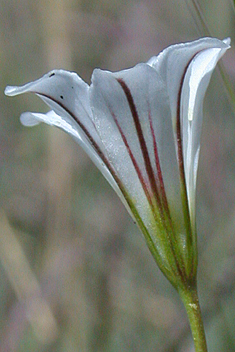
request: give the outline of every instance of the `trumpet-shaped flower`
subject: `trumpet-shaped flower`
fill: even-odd
[[[195,195],[202,120],[203,99],[213,71],[218,61],[229,47],[229,39],[222,41],[211,38],[204,38],[193,42],[171,46],[164,50],[157,56],[152,58],[146,63],[139,64],[132,68],[115,73],[94,69],[90,87],[77,74],[61,70],[54,70],[35,81],[20,87],[6,87],[5,94],[12,96],[27,92],[32,92],[38,95],[52,110],[46,114],[26,112],[21,115],[21,122],[28,127],[42,122],[59,127],[69,133],[87,153],[117,193],[131,215],[136,220],[159,267],[175,287],[195,279],[197,266],[196,228],[195,221]]]

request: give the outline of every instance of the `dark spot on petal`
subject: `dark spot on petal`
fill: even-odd
[[[48,76],[51,77],[55,75],[54,71],[53,73],[52,73]]]
[[[73,85],[71,88],[74,89]]]
[[[64,98],[62,94],[60,97],[62,100]]]

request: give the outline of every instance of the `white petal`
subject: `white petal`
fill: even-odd
[[[141,64],[131,69],[119,72],[114,74],[95,70],[93,76],[93,83],[91,88],[74,73],[58,70],[52,71],[38,80],[21,87],[7,87],[5,91],[6,95],[14,95],[26,92],[33,92],[40,96],[53,110],[47,114],[27,113],[22,115],[21,119],[22,123],[31,126],[42,121],[61,128],[73,136],[77,142],[81,145],[111,184],[130,211],[117,184],[119,179],[136,207],[147,228],[152,232],[159,231],[159,225],[154,218],[154,212],[151,204],[153,196],[160,207],[165,206],[164,199],[166,199],[174,223],[183,224],[183,215],[180,192],[179,165],[177,158],[177,135],[176,130],[177,110],[180,105],[180,119],[187,192],[190,204],[191,215],[194,211],[195,189],[201,127],[201,115],[203,98],[210,79],[211,73],[219,59],[227,49],[229,45],[229,40],[222,41],[210,38],[205,38],[194,42],[171,46],[145,64]],[[152,237],[157,239],[155,233]]]
[[[71,135],[76,139],[81,139],[78,130],[77,125],[76,128],[68,122],[58,115],[52,110],[45,114],[40,113],[36,113],[26,112],[21,114],[20,118],[21,122],[24,126],[28,126],[30,127],[38,124],[42,122],[43,122],[49,125],[58,127],[65,131]]]
[[[126,188],[131,198],[138,207],[142,218],[147,223],[151,212],[145,186],[153,198],[155,195],[151,182],[158,182],[158,173],[154,151],[153,134],[157,145],[158,153],[168,204],[174,221],[183,224],[180,191],[179,175],[168,99],[165,86],[155,70],[145,64],[140,64],[133,68],[116,73],[95,70],[92,77],[91,94],[91,104],[93,108],[93,121],[107,152],[110,161]],[[125,92],[120,81],[124,82],[130,93]],[[150,117],[152,121],[153,132],[151,130]],[[154,170],[152,176],[149,166]],[[133,105],[130,104],[130,99],[133,99]],[[149,158],[149,162],[146,157],[146,150]],[[139,126],[135,125],[138,119]],[[160,188],[158,183],[158,191]]]
[[[185,74],[185,71],[193,58],[196,54],[204,50],[211,48],[217,48],[221,50],[221,56],[229,48],[230,40],[229,38],[222,41],[218,39],[214,38],[203,38],[201,39],[187,43],[173,45],[169,47],[164,50],[156,57],[152,57],[148,62],[148,64],[155,68],[159,73],[166,84],[170,100],[171,109],[172,113],[173,123],[175,123],[177,107],[177,101],[180,88],[182,84],[182,80]]]
[[[92,140],[101,148],[100,140],[91,119],[91,112],[88,95],[89,86],[75,73],[62,70],[54,70],[45,75],[41,78],[33,82],[31,82],[20,87],[7,87],[4,94],[12,96],[28,92],[32,92],[40,96],[40,98],[46,102],[55,113],[63,118],[67,122],[76,129],[78,125],[89,134]]]
[[[25,126],[32,127],[37,125],[41,123],[39,122],[42,122],[42,118],[39,118],[38,115],[43,115],[44,117],[44,114],[40,114],[28,112],[25,112],[21,114],[20,119],[21,123]],[[50,113],[54,113],[52,110]],[[49,113],[46,114],[49,115]]]
[[[186,182],[188,198],[189,198],[189,205],[193,220],[195,217],[195,198],[196,182],[200,144],[200,140],[203,112],[202,114],[204,96],[210,80],[213,71],[218,61],[224,53],[226,49],[216,48],[212,48],[201,51],[197,54],[189,65],[184,81],[182,89],[181,112],[181,121],[183,140],[183,151]]]
[[[39,113],[35,113],[27,112],[22,114],[20,118],[23,125],[28,126],[33,126],[43,122],[49,125],[58,127],[66,132],[72,136],[75,140],[83,149],[94,163],[119,196],[127,208],[130,213],[129,207],[126,203],[122,194],[116,182],[108,169],[92,145],[89,140],[83,132],[77,128],[75,129],[73,125],[66,121],[62,117],[58,115],[53,111],[49,111],[49,112],[45,114]]]
[[[68,72],[63,70],[54,70],[45,75],[41,78],[35,81],[20,87],[7,87],[4,94],[12,96],[28,92],[32,92],[38,95],[46,104],[50,106],[53,110],[46,114],[34,113],[25,113],[21,115],[21,122],[26,125],[32,126],[42,122],[59,127],[74,137],[75,140],[79,143],[102,173],[119,196],[129,212],[132,215],[129,207],[115,180],[104,163],[105,157],[105,150],[91,118],[92,113],[88,94],[89,86],[75,73]],[[100,151],[104,158],[100,158]],[[99,153],[97,152],[99,148]]]
[[[187,193],[189,200],[189,204],[191,215],[191,219],[194,223],[195,211],[195,199],[196,179],[198,164],[202,118],[202,106],[204,97],[212,72],[216,65],[219,59],[229,47],[230,39],[220,40],[212,38],[203,38],[193,42],[182,44],[173,45],[164,50],[156,57],[150,59],[148,64],[157,70],[166,84],[170,103],[172,118],[173,128],[176,128],[177,108],[180,103],[181,134],[183,145],[183,155],[185,171]],[[175,133],[175,141],[177,145],[177,138]]]
[[[188,114],[188,121],[192,121],[195,116],[195,108],[198,104],[198,99],[197,101],[198,96],[202,96],[203,99],[203,94],[199,91],[199,87],[203,89],[204,94],[206,90],[209,83],[210,76],[208,74],[212,73],[219,59],[223,55],[223,51],[219,48],[212,48],[201,51],[198,55],[197,53],[196,57],[192,61],[187,71],[186,76],[190,75],[189,82],[186,82],[187,77],[185,77],[184,86],[187,85],[186,89],[190,88],[189,89]],[[206,75],[207,77],[206,81],[203,79]],[[201,84],[203,80],[203,85]]]

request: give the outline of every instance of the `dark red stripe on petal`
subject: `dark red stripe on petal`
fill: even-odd
[[[170,219],[170,213],[168,205],[168,203],[165,190],[164,182],[162,174],[160,162],[158,152],[157,142],[155,136],[152,120],[152,118],[150,110],[149,111],[149,121],[151,134],[152,136],[155,161],[158,177],[161,192],[161,196],[163,204],[163,205]]]
[[[118,128],[131,159],[137,173],[139,179],[142,185],[144,191],[151,207],[156,221],[157,222],[159,221],[158,217],[155,211],[155,207],[154,205],[146,183],[140,169],[136,160],[131,150],[124,133],[121,128],[114,113],[111,110],[111,113]],[[182,273],[175,254],[174,248],[170,234],[169,235],[167,225],[166,223],[164,214],[161,209],[160,207],[159,210],[161,214],[161,219],[163,222],[164,227],[165,225],[166,235],[167,237],[169,242],[170,248],[172,251],[173,255],[175,258],[175,263],[178,269],[178,272],[180,272],[183,278],[183,273]],[[169,219],[172,232],[173,228],[171,223],[170,216]],[[152,239],[149,235],[148,242],[150,238],[152,243]],[[174,271],[174,267],[172,265],[171,269]],[[156,248],[155,244],[153,248]]]
[[[149,202],[151,207],[153,208],[153,204],[151,196],[148,190],[148,188],[146,182],[142,173],[134,156],[129,145],[124,133],[120,126],[114,113],[112,111],[111,113],[116,124],[120,133],[122,138],[132,162],[137,174],[140,181],[142,185],[144,191]]]
[[[183,146],[181,132],[181,123],[180,119],[181,107],[181,96],[184,78],[185,74],[187,70],[188,66],[187,66],[185,70],[182,78],[180,83],[180,87],[178,95],[177,104],[177,111],[176,126],[177,146],[177,151],[179,167],[180,174],[181,180],[183,180],[184,183],[186,188],[185,179],[184,165],[183,154]]]
[[[107,162],[107,160],[104,155],[100,148],[97,144],[92,137],[89,132],[81,122],[77,116],[73,113],[60,101],[58,101],[54,98],[48,95],[36,92],[33,92],[36,94],[40,96],[42,96],[53,101],[57,104],[70,115],[79,126],[86,136],[95,150],[103,161],[104,161],[105,165]]]
[[[179,164],[180,177],[184,185],[184,191],[187,198],[187,193],[185,175],[184,163],[183,154],[183,138],[181,128],[181,104],[182,90],[185,77],[187,71],[189,66],[194,58],[198,53],[198,52],[194,54],[194,55],[190,60],[186,66],[181,79],[179,89],[177,101],[177,106],[176,127],[177,147],[178,162]]]
[[[39,92],[34,92],[35,94],[43,96],[55,102],[62,108],[71,116],[81,129],[85,135],[88,139],[94,149],[94,153],[95,151],[99,156],[103,162],[106,167],[107,167],[114,179],[124,196],[128,204],[130,203],[128,196],[127,198],[127,193],[125,187],[118,176],[115,170],[109,161],[100,148],[94,140],[88,131],[85,127],[81,122],[77,116],[73,114],[70,110],[59,101],[45,94],[37,93]]]
[[[133,119],[137,133],[144,161],[147,173],[152,190],[153,193],[155,197],[160,211],[161,209],[161,203],[159,193],[156,182],[155,177],[147,147],[144,137],[139,117],[134,101],[133,97],[129,88],[123,80],[123,79],[118,78],[120,79],[116,79],[121,86],[126,96],[129,106]]]
[[[165,234],[168,239],[169,245],[175,260],[175,264],[177,267],[178,271],[183,278],[185,274],[183,273],[179,264],[179,259],[176,254],[173,242],[175,242],[171,236],[171,232],[174,237],[174,232],[170,216],[166,220],[165,214],[166,208],[165,210],[163,206],[160,198],[152,165],[150,159],[146,143],[144,138],[142,129],[136,107],[130,90],[126,84],[122,79],[118,79],[119,84],[121,85],[128,101],[129,106],[132,114],[140,144],[144,160],[147,173],[151,186],[154,195],[157,203],[158,208],[157,213],[155,210],[156,208],[154,203],[150,202],[156,222],[160,221],[157,214],[160,213],[162,224],[165,228]],[[170,230],[168,224],[168,220],[170,224]],[[159,165],[160,168],[160,162]]]
[[[76,115],[75,115],[65,106],[59,101],[45,94],[37,93],[39,92],[34,92],[35,94],[43,96],[55,102],[67,112],[74,120],[79,126],[86,136],[95,150],[110,172],[116,182],[128,204],[134,215],[139,213],[135,207],[133,210],[133,205],[125,186],[120,179],[112,165],[105,155],[103,153],[88,131]],[[124,141],[137,173],[142,185],[147,198],[153,208],[153,206],[151,197],[148,191],[146,183],[142,174],[133,155],[127,142],[123,132],[117,122],[117,120],[113,113],[111,112]],[[138,214],[137,218],[140,216]]]
[[[70,110],[61,103],[61,101],[57,101],[53,98],[47,95],[35,92],[33,93],[43,96],[54,101],[66,111],[74,120],[76,122],[87,137],[94,149],[110,172],[123,195],[132,212],[144,234],[147,236],[148,232],[145,225],[143,220],[142,220],[136,207],[133,202],[133,201],[129,195],[128,191],[116,172],[111,163],[103,153],[88,131],[85,127],[81,122],[78,117],[73,114]],[[142,184],[145,189],[144,190],[148,199],[151,205],[152,201],[147,189],[147,187],[144,182],[144,179],[140,171],[137,171],[138,177],[142,180]],[[132,156],[133,163],[138,170],[137,162],[134,161],[134,157]],[[148,241],[151,242],[152,240],[148,234]],[[125,142],[124,134],[122,134],[122,138],[123,136]],[[129,147],[128,150],[131,154]],[[157,251],[156,247],[155,249],[156,253]],[[154,245],[151,246],[154,248]]]
[[[190,60],[186,66],[181,79],[178,93],[177,104],[176,127],[177,147],[177,151],[179,168],[181,183],[181,188],[182,192],[181,193],[183,210],[184,214],[185,226],[188,237],[187,235],[188,240],[192,240],[191,232],[192,232],[191,226],[190,215],[187,190],[186,182],[185,169],[183,155],[183,138],[181,128],[181,102],[183,85],[185,77],[187,71],[189,66],[194,58],[198,53],[198,52],[194,54],[194,55]],[[192,267],[194,267],[193,264]]]

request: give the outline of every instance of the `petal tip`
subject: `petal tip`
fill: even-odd
[[[91,78],[91,82],[94,83],[94,81],[102,75],[105,71],[100,70],[102,69],[97,68],[96,67],[93,71]]]
[[[38,121],[33,113],[27,112],[25,112],[21,114],[20,119],[21,124],[28,127],[34,126],[39,124],[41,122],[39,121]]]
[[[13,96],[17,94],[16,92],[17,88],[18,87],[12,86],[7,86],[4,91],[4,94],[8,96]]]
[[[229,36],[227,39],[226,37],[223,41],[223,43],[227,45],[228,47],[229,48],[230,48],[231,40],[231,39]]]

